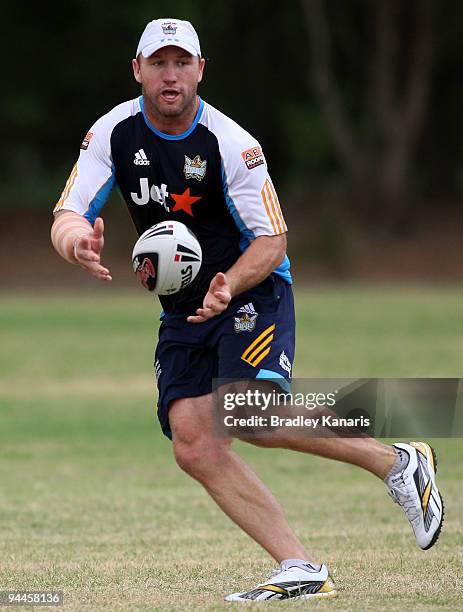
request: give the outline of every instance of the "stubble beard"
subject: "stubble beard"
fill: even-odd
[[[191,113],[195,105],[197,92],[195,91],[190,94],[188,98],[184,98],[184,103],[176,107],[170,107],[166,106],[162,107],[157,103],[157,98],[148,94],[143,86],[142,91],[145,100],[148,104],[149,111],[155,116],[161,119],[181,118]]]

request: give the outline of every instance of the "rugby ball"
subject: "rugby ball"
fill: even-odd
[[[134,272],[144,287],[155,294],[162,295],[174,294],[185,288],[194,280],[198,273],[202,262],[202,252],[200,244],[192,231],[183,224],[177,221],[165,221],[154,225],[144,232],[137,241],[134,247],[132,255],[132,263]]]

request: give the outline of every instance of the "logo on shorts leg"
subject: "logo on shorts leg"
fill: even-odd
[[[281,368],[288,372],[288,373],[291,377],[291,370],[292,368],[291,363],[284,350],[283,350],[280,355],[279,360],[279,364]]]
[[[240,317],[234,317],[234,328],[237,333],[241,332],[246,331],[250,332],[254,330],[256,325],[257,314],[252,316],[245,313]]]
[[[238,309],[237,314],[242,313],[240,317],[234,317],[234,328],[236,333],[239,333],[245,331],[251,332],[255,329],[258,313],[256,312],[252,303],[248,303]]]
[[[158,381],[162,371],[159,360],[158,358],[155,362],[154,366],[155,372],[156,381]]]

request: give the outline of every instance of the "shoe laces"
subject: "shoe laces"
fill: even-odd
[[[283,572],[282,568],[280,567],[276,567],[268,574],[267,579],[268,580],[269,580],[275,576]]]
[[[288,569],[284,569],[280,567],[275,567],[269,574],[267,577],[266,582],[268,582],[273,578],[278,575],[281,574],[281,579],[284,580],[285,576],[285,574],[289,574],[289,570]],[[295,583],[295,589],[296,587],[300,589],[301,581],[294,581]],[[289,575],[288,578],[290,577]]]
[[[412,486],[406,481],[402,472],[398,477],[398,479],[393,488],[389,489],[389,493],[394,502],[398,504],[403,508],[411,522],[413,522],[418,518],[420,513],[413,495]]]

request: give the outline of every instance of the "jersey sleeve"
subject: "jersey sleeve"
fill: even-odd
[[[109,196],[115,181],[115,174],[112,162],[110,146],[111,124],[107,121],[106,116],[97,121],[86,135],[81,145],[79,157],[70,174],[60,198],[52,211],[55,213],[61,210],[68,210],[82,214],[92,225],[96,219]]]
[[[257,141],[240,139],[230,142],[223,148],[222,157],[222,166],[224,193],[231,213],[243,232],[250,233],[255,237],[265,235],[270,236],[285,233],[287,229],[275,188],[268,172],[267,164],[261,147]]]

